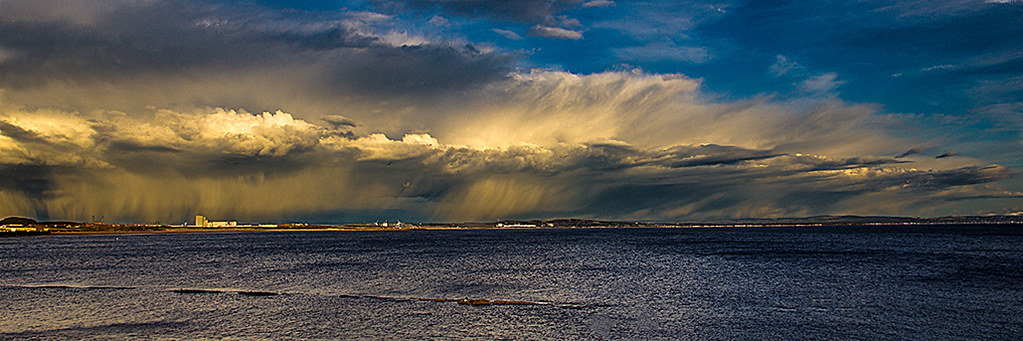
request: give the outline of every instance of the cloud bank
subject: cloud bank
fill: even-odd
[[[0,2],[0,205],[0,214],[82,220],[101,215],[112,221],[177,222],[199,213],[218,219],[343,222],[390,219],[447,221],[563,217],[645,220],[666,220],[842,214],[914,214],[972,213],[964,202],[1019,199],[1021,194],[996,187],[1016,171],[965,155],[938,158],[899,153],[913,145],[936,145],[893,133],[907,124],[869,104],[849,103],[828,94],[842,84],[835,73],[824,73],[803,82],[808,97],[778,100],[769,95],[726,101],[704,91],[704,79],[635,70],[581,73],[516,66],[522,55],[480,44],[409,29],[404,20],[385,12],[279,12],[246,3],[108,1],[91,8],[85,3],[34,2]],[[530,23],[554,38],[582,39],[577,23],[561,14],[569,8],[612,6],[612,2],[512,2],[490,7],[471,2],[422,2],[405,4],[417,8],[438,8],[452,14]],[[779,55],[779,76],[798,68]],[[671,58],[687,59],[704,52],[693,50]],[[514,39],[512,31],[487,30]]]
[[[660,143],[645,142],[626,133],[609,130],[611,126],[645,124],[645,116],[629,123],[625,109],[640,104],[636,98],[624,98],[620,108],[611,107],[605,125],[560,131],[560,139],[551,139],[548,123],[562,122],[572,126],[570,110],[562,117],[512,119],[539,123],[535,128],[518,127],[510,141],[535,139],[535,143],[472,145],[452,143],[427,133],[408,133],[394,139],[379,133],[356,135],[348,124],[315,124],[282,112],[252,113],[213,107],[187,112],[161,110],[139,117],[116,112],[85,114],[43,110],[4,112],[0,157],[5,172],[20,180],[0,185],[0,206],[42,216],[82,219],[95,215],[137,221],[175,221],[199,212],[212,216],[276,219],[374,220],[393,216],[424,220],[476,220],[506,218],[573,216],[601,218],[666,220],[692,218],[807,215],[822,213],[895,213],[963,197],[1012,197],[1020,195],[982,186],[1011,177],[1014,171],[1002,166],[971,166],[921,170],[891,157],[831,157],[790,152],[789,147],[771,142],[775,135],[764,133],[765,140],[744,144],[692,144],[683,135]],[[702,123],[689,119],[693,131],[713,130],[715,124],[729,125],[713,118]],[[626,78],[633,82],[631,74],[605,74],[586,77]],[[571,75],[544,73],[529,76],[563,78]],[[822,146],[841,135],[814,140]],[[710,134],[697,138],[714,140],[727,135]],[[654,134],[686,135],[670,129]],[[740,114],[710,111],[702,115],[732,115]],[[504,112],[496,112],[494,118],[508,118]],[[494,135],[481,128],[480,135]],[[650,97],[649,89],[637,90]]]

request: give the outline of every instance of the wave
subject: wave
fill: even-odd
[[[130,290],[137,289],[136,287],[126,286],[114,286],[92,285],[64,284],[41,284],[37,285],[9,285],[8,287],[24,288],[31,289],[62,289],[85,290]]]
[[[221,290],[207,289],[197,289],[183,288],[181,289],[174,289],[169,291],[174,293],[189,294],[198,294],[219,293],[225,293]]]
[[[453,303],[471,306],[553,306],[571,309],[578,309],[611,306],[606,304],[588,304],[565,302],[551,302],[462,297],[458,298],[373,295],[369,294],[353,294],[340,293],[327,295],[345,298],[393,301],[415,301],[445,303]],[[245,289],[221,288],[198,288],[180,287],[171,289],[160,289],[158,290],[179,294],[234,294],[255,297],[268,297],[292,294],[311,294],[309,293]],[[40,289],[96,290],[135,290],[140,287],[126,286],[87,285],[60,283],[48,283],[46,284],[20,285],[4,285],[13,288]]]

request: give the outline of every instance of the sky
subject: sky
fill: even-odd
[[[624,1],[592,0],[408,0],[328,1],[0,0],[0,215],[55,220],[180,223],[200,213],[214,220],[253,222],[491,221],[501,219],[580,218],[649,221],[674,221],[838,215],[939,216],[1023,212],[1023,67],[1023,0]]]

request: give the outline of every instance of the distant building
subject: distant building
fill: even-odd
[[[210,221],[205,217],[201,215],[196,215],[196,226],[205,228],[210,227],[214,228],[231,227],[238,227],[237,221]]]
[[[209,221],[207,227],[237,227],[237,221]]]
[[[400,229],[401,228],[406,224],[404,223],[403,223],[399,220],[397,220],[396,223],[390,223],[386,221],[385,221],[381,223],[380,222],[374,224],[381,227],[395,227]]]
[[[500,227],[519,228],[530,228],[537,227],[537,225],[533,224],[514,223],[506,224],[502,223],[498,223],[497,222],[496,227]]]
[[[0,226],[0,232],[44,232],[50,230],[42,226],[34,226],[22,224],[5,224]]]

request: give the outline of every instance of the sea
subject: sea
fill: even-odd
[[[222,340],[462,340],[1018,340],[1023,338],[1023,225],[949,226],[861,226],[782,228],[631,228],[185,233],[97,235],[61,235],[0,239],[0,340]],[[459,305],[463,298],[536,304]]]

